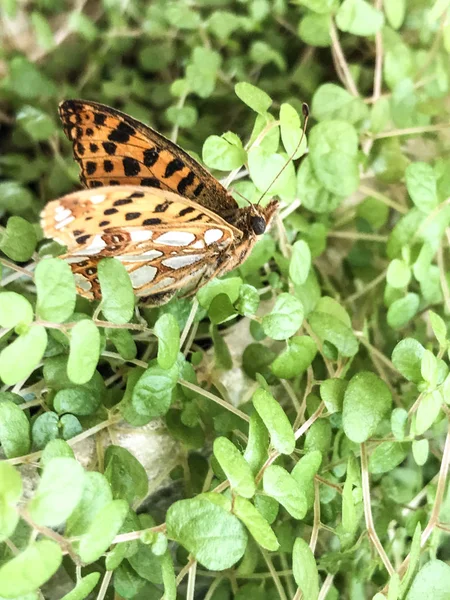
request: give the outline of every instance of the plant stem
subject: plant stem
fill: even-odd
[[[343,52],[339,39],[336,27],[332,18],[331,20],[330,27],[330,34],[334,55],[335,55],[338,67],[341,71],[343,79],[343,82],[351,94],[358,97],[359,95],[356,85],[352,76]]]
[[[269,571],[271,575],[278,593],[280,600],[288,600],[284,589],[278,574],[274,567],[273,563],[268,553],[261,547],[260,548],[261,553],[268,567]]]
[[[364,510],[367,531],[370,539],[390,576],[396,573],[379,539],[375,529],[371,507],[369,477],[367,451],[365,443],[361,443],[361,468],[362,486]]]
[[[177,382],[181,385],[213,401],[234,414],[238,416],[242,419],[248,422],[250,421],[250,417],[237,408],[232,405],[221,398],[207,391],[202,388],[180,378]]]

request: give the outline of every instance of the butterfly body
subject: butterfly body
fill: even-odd
[[[74,156],[81,168],[80,180],[87,189],[48,203],[41,215],[41,222],[45,235],[68,247],[63,258],[71,265],[80,295],[92,299],[101,299],[101,292],[97,277],[97,264],[104,257],[115,257],[123,263],[129,273],[136,296],[147,298],[151,305],[166,302],[178,291],[185,295],[193,294],[210,279],[234,268],[244,261],[259,235],[263,233],[278,205],[273,201],[266,207],[252,206],[241,208],[223,186],[196,161],[180,148],[155,131],[125,114],[101,104],[69,99],[61,104],[60,113],[66,135],[73,143]]]

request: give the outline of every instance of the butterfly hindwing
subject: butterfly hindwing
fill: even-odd
[[[174,192],[197,203],[222,216],[226,216],[238,208],[234,199],[212,175],[178,146],[154,130],[124,113],[98,103],[79,100],[66,100],[60,104],[60,115],[66,135],[73,143],[74,156],[81,168],[80,179],[85,186],[90,188],[111,185],[129,184],[153,187]]]
[[[241,241],[242,233],[231,226],[218,216],[199,205],[170,192],[135,186],[115,186],[77,192],[47,204],[41,216],[41,224],[45,235],[68,247],[68,253],[62,257],[71,264],[80,294],[89,298],[101,298],[96,269],[98,261],[106,257],[115,257],[123,263],[129,272],[135,293],[139,296],[162,295],[178,290],[186,293],[197,288],[202,280],[230,260],[232,255],[229,251],[234,244]]]

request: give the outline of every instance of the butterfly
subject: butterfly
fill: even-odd
[[[229,192],[202,166],[178,146],[156,131],[122,112],[102,104],[81,100],[66,100],[60,104],[59,110],[65,134],[73,144],[73,154],[81,169],[80,180],[87,189],[69,194],[46,205],[41,214],[41,224],[45,237],[52,238],[68,248],[63,257],[72,267],[79,295],[92,300],[101,300],[101,290],[97,275],[98,262],[106,257],[116,257],[129,273],[136,296],[145,298],[148,305],[159,305],[168,301],[178,292],[184,296],[192,295],[210,280],[240,265],[248,256],[258,237],[264,233],[278,207],[278,201],[272,200],[266,207],[251,204],[241,209]]]

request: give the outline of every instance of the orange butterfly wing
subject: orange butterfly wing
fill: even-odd
[[[225,217],[238,209],[237,203],[221,184],[204,168],[178,146],[154,130],[124,113],[102,104],[83,100],[66,100],[60,104],[59,111],[65,133],[69,140],[73,142],[73,154],[81,168],[80,181],[89,188],[111,185],[132,184],[152,187],[175,192],[186,198],[196,201],[204,207]]]
[[[188,293],[193,292],[219,269],[224,270],[233,259],[232,246],[241,241],[242,233],[227,223],[216,214],[193,202],[167,191],[134,186],[110,186],[99,189],[76,192],[47,204],[41,215],[41,223],[45,236],[54,239],[68,248],[68,253],[62,257],[70,263],[75,276],[79,294],[91,299],[99,299],[101,294],[97,277],[97,262],[103,258],[113,256],[122,262],[129,273],[136,295],[143,296],[172,294],[178,290]]]

